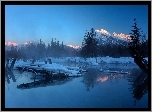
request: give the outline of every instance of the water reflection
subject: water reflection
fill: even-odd
[[[82,82],[83,82],[85,86],[87,91],[90,91],[91,87],[92,89],[96,83],[96,79],[100,72],[98,69],[90,68],[87,70],[88,72],[84,74]]]
[[[136,106],[136,100],[139,101],[147,92],[148,94],[148,74],[144,73],[146,72],[140,71],[142,72],[137,72],[137,74],[136,75],[132,75],[129,77],[129,81],[131,85],[131,88],[128,89],[132,90],[133,96],[134,99],[135,97],[135,102],[134,102]]]
[[[91,68],[93,69],[88,69],[88,72],[84,74],[82,82],[83,82],[85,86],[87,91],[91,91],[89,90],[94,87],[97,83],[98,82],[103,83],[107,81],[111,81],[112,83],[112,79],[115,79],[116,82],[118,82],[118,79],[122,78],[126,78],[127,79],[129,83],[127,84],[132,88],[128,88],[131,92],[133,96],[134,99],[139,101],[148,91],[148,75],[144,72],[139,69],[125,70],[130,73],[128,74],[112,73],[101,73],[99,70],[95,69]],[[117,70],[119,69],[114,69],[113,67],[113,70]]]
[[[66,76],[62,73],[58,74],[50,75],[45,72],[46,73],[40,73],[32,72],[32,73],[29,71],[24,71],[26,72],[21,71],[19,75],[16,77],[18,77],[17,79],[20,77],[22,77],[22,75],[26,76],[26,79],[23,79],[23,81],[20,83],[22,84],[17,85],[17,88],[20,89],[30,89],[32,88],[43,87],[57,85],[61,85],[66,83],[72,80],[72,77],[68,77]],[[28,80],[28,83],[24,83],[27,81],[24,81],[24,80]]]
[[[139,100],[147,93],[148,89],[148,85],[147,80],[148,82],[148,76],[139,69],[125,69],[125,71],[130,73],[130,74],[110,73],[103,73],[99,71],[101,70],[94,68],[89,68],[85,74],[81,77],[79,81],[82,79],[82,82],[83,84],[81,87],[79,86],[79,90],[84,92],[83,94],[82,92],[82,96],[87,95],[91,95],[92,97],[92,93],[93,93],[100,98],[102,98],[108,102],[109,103],[106,103],[110,105],[111,99],[113,96],[110,96],[111,94],[108,93],[115,93],[114,96],[119,96],[119,91],[122,89],[127,91],[123,92],[125,91],[122,91],[122,97],[123,97],[124,93],[128,99],[130,98],[131,100],[128,100],[133,102],[132,98],[136,99],[135,102],[135,106],[136,104],[136,100]],[[15,89],[16,87],[19,89],[30,89],[34,88],[50,86],[62,85],[68,82],[72,81],[72,83],[76,83],[72,86],[70,86],[71,83],[68,83],[68,89],[70,90],[74,88],[75,87],[74,85],[80,85],[79,82],[76,82],[71,80],[73,79],[72,77],[62,78],[45,78],[41,76],[43,75],[37,76],[35,80],[30,78],[33,75],[28,75],[28,84],[23,78],[19,81],[18,79],[19,75],[17,76],[15,74],[15,78],[11,78],[17,80],[18,86],[15,85]],[[112,87],[111,82],[109,86],[107,82],[109,81],[111,81],[109,82],[115,81],[120,83],[115,83],[114,87],[113,85]],[[108,70],[115,71],[121,71],[122,69],[111,68]],[[122,98],[122,100],[125,102],[129,102],[124,98],[125,99]],[[20,73],[20,76],[23,75],[25,76],[25,71],[24,73]],[[110,99],[106,99],[105,95],[109,95],[109,97],[108,98]],[[9,80],[10,76],[11,75],[7,76],[6,76]],[[84,89],[84,87],[82,86],[85,86],[86,91],[83,91]],[[128,91],[128,87],[132,87],[130,88],[130,91]],[[113,101],[118,100],[118,101],[121,99],[117,98],[119,99],[116,99]],[[123,78],[125,80],[119,80]],[[69,95],[69,97],[71,93],[73,94],[71,91]],[[101,103],[103,101],[99,101],[98,104],[99,102]],[[65,91],[65,88],[62,90]],[[41,90],[43,88],[40,88],[40,89]],[[90,100],[92,101],[91,97]],[[100,85],[100,86],[97,85],[101,84]],[[90,90],[93,89],[93,91]],[[94,100],[95,102],[97,101],[95,100]],[[73,66],[75,65],[70,65]],[[102,89],[100,88],[103,87]],[[108,87],[108,91],[107,89]]]
[[[16,80],[12,71],[5,71],[5,78],[8,84],[10,83],[10,79],[12,78],[13,82],[16,82]]]
[[[100,75],[97,79],[97,82],[104,82],[110,79],[111,81],[112,77],[114,79],[116,79],[124,77],[125,79],[126,74],[104,74]]]
[[[99,71],[101,70],[94,68],[90,68],[86,70],[88,71],[88,72],[84,74],[82,82],[83,82],[85,86],[87,91],[91,91],[89,90],[94,87],[94,85],[98,82],[104,82],[112,79],[113,78],[114,80],[115,78],[117,83],[118,80],[116,79],[121,78],[124,77],[125,78],[127,74],[112,73],[104,73]],[[113,70],[112,68],[111,70]]]
[[[61,85],[66,83],[72,80],[72,78],[70,77],[63,77],[65,78],[62,77],[58,78],[60,77],[56,78],[46,78],[40,77],[42,78],[36,81],[35,80],[34,78],[30,78],[34,80],[35,81],[33,81],[29,83],[23,83],[19,85],[17,85],[17,88],[20,89],[28,89],[40,87],[52,86],[57,85]]]
[[[13,81],[13,82],[17,82],[16,81],[13,71],[12,73],[12,69],[11,71],[7,66],[5,69],[5,78],[8,84],[10,83],[10,79],[14,80]]]
[[[145,81],[145,78],[144,81],[140,80],[144,78],[138,78],[138,81],[136,77],[140,76],[141,70],[139,69],[125,69],[126,72],[130,72],[130,74],[110,73],[104,73],[99,71],[101,70],[93,68],[89,68],[86,73],[83,74],[82,77],[76,78],[68,77],[70,78],[50,78],[44,79],[46,78],[41,76],[43,75],[38,74],[34,82],[34,79],[33,74],[28,72],[19,73],[19,71],[12,71],[15,75],[16,80],[15,85],[12,80],[13,79],[9,80],[11,81],[9,92],[6,88],[6,106],[9,107],[28,107],[42,107],[47,108],[54,107],[56,108],[61,107],[84,107],[89,108],[87,107],[100,108],[133,108],[138,108],[147,107],[147,99],[145,99],[146,94],[143,98],[141,94],[140,96],[138,90],[142,87],[140,86],[137,90],[137,85],[140,85],[140,83]],[[134,102],[134,99],[139,98],[139,95],[141,98],[140,97],[141,100],[135,105],[137,106],[133,106]],[[120,71],[123,69],[117,69],[113,68],[108,70],[115,71]],[[33,99],[38,103],[31,104],[32,101],[33,103]],[[127,89],[132,86],[131,91]],[[21,102],[23,101],[25,102],[21,104],[17,102]],[[38,97],[40,93],[42,97]],[[140,90],[145,92],[145,89]],[[72,102],[74,103],[71,103],[71,99],[73,99]],[[25,98],[22,98],[24,94]],[[56,86],[56,85],[60,85],[61,86]],[[142,86],[143,88],[146,86]],[[20,90],[23,89],[25,90]],[[34,93],[36,92],[37,94]],[[31,95],[26,95],[29,94]]]

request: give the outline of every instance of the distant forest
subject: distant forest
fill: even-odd
[[[94,29],[92,27],[91,30],[85,33],[84,40],[83,40],[81,48],[77,49],[72,48],[67,46],[63,44],[63,41],[60,45],[59,41],[53,40],[53,37],[51,41],[47,46],[40,38],[40,41],[38,42],[28,42],[28,44],[24,45],[20,46],[22,47],[14,46],[12,45],[10,50],[5,50],[5,57],[8,58],[13,58],[26,60],[29,59],[33,59],[33,58],[37,60],[46,58],[47,57],[53,57],[57,58],[64,57],[77,57],[75,56],[87,58],[90,57],[101,57],[108,56],[116,58],[123,57],[129,57],[131,56],[130,53],[127,40],[120,43],[113,43],[109,41],[109,42],[102,44],[104,43],[99,42],[98,38],[96,38],[96,33]],[[145,57],[149,56],[148,55],[148,40],[142,40],[140,45],[141,49],[141,54]]]

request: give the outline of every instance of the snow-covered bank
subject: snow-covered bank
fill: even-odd
[[[107,64],[114,64],[119,65],[123,64],[127,65],[131,64],[132,65],[137,65],[134,63],[134,59],[131,57],[127,57],[113,58],[108,56],[106,57],[97,57],[97,59],[95,58],[87,58],[85,59],[81,57],[75,57],[55,58],[51,57],[51,59],[54,64],[52,64],[51,66],[55,67],[59,67],[60,68],[58,64],[55,64],[56,63],[75,63],[81,66],[81,65],[94,66],[102,65]],[[31,64],[30,60],[27,60],[27,62],[24,62],[23,60],[19,60],[15,63],[14,67],[21,65],[27,65]],[[45,64],[44,60],[42,58],[41,60],[37,60],[34,64],[38,64],[41,65]],[[144,58],[147,60],[148,60],[148,58]],[[49,64],[44,65],[46,66]]]
[[[85,59],[81,57],[70,57],[55,59],[57,58],[52,58],[50,59],[54,62],[78,62],[76,63],[81,62],[85,62],[94,64],[101,63],[109,63],[113,64],[114,63],[119,63],[117,64],[122,63],[134,63],[134,59],[131,57],[126,57],[114,58],[107,56],[105,57],[97,57],[97,59],[95,58],[87,58]]]
[[[83,64],[81,65],[85,64],[87,65],[98,66],[100,64],[135,64],[134,61],[134,59],[130,57],[129,57],[113,58],[108,56],[106,57],[97,57],[97,59],[95,58],[87,58],[85,59],[81,57],[71,57],[59,58],[55,58],[51,57],[52,62],[55,63],[71,63],[73,62],[77,64]],[[14,67],[19,66],[17,65],[22,65],[31,64],[31,62],[32,61],[28,60],[26,62],[22,60],[17,60],[15,63]],[[38,60],[34,63],[37,64],[45,64],[45,59],[40,59],[42,60]],[[148,60],[148,58],[144,58],[147,60]]]
[[[135,60],[131,57],[126,57],[114,58],[107,56],[105,57],[89,58],[83,59],[85,58],[79,57],[65,57],[57,58],[49,57],[53,63],[66,63],[64,62],[69,63],[67,62],[71,63],[69,62],[81,63],[85,63],[93,65],[104,64],[104,63],[109,64],[135,64],[134,61]],[[18,60],[15,65],[20,64],[24,64],[29,63],[27,64],[31,63],[30,60],[27,60],[27,62],[25,62],[22,60]],[[47,58],[45,59],[38,60],[34,63],[37,64],[45,64],[45,62],[44,62]],[[148,56],[147,58],[143,58],[146,59],[148,62]]]
[[[37,74],[37,73],[33,71],[41,70],[40,71],[46,70],[44,71],[49,71],[51,73],[55,75],[57,74],[61,74],[63,73],[67,76],[80,76],[82,75],[81,72],[84,71],[84,70],[78,67],[72,67],[64,66],[60,64],[55,63],[49,64],[36,63],[33,65],[26,63],[27,64],[23,63],[25,64],[21,63],[23,64],[19,64],[15,66],[17,69],[20,69],[24,71],[25,69],[25,71],[29,71],[33,72],[32,71]]]
[[[73,57],[57,58],[51,58],[52,64],[45,64],[45,62],[42,58],[42,60],[37,60],[34,64],[38,66],[30,66],[31,63],[30,60],[27,60],[27,62],[22,61],[24,60],[19,60],[15,62],[14,68],[18,67],[19,66],[26,66],[31,68],[40,69],[46,69],[48,71],[52,71],[58,73],[58,72],[63,73],[61,72],[66,73],[70,76],[81,76],[80,71],[87,71],[83,69],[83,67],[87,67],[85,69],[89,68],[90,67],[100,68],[99,69],[102,67],[104,69],[108,69],[113,66],[114,67],[127,68],[128,66],[129,65],[134,67],[136,64],[134,63],[134,59],[131,57],[127,57],[113,58],[108,56],[106,57],[89,58],[87,58],[85,59],[81,57]],[[76,63],[77,65],[77,67],[64,66],[58,63]],[[144,58],[147,60],[148,60],[148,58]],[[108,64],[108,68],[107,66]]]
[[[147,60],[145,61],[148,61],[148,57],[147,57],[143,59]]]

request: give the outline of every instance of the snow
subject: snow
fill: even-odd
[[[114,58],[108,56],[104,57],[97,57],[97,63],[95,58],[86,58],[86,61],[84,58],[78,57],[73,57],[57,58],[51,58],[52,62],[55,63],[60,62],[64,63],[65,62],[74,62],[78,63],[82,62],[85,63],[85,62],[91,65],[98,65],[100,63],[114,64],[127,63],[134,63],[134,59],[132,57],[128,57]],[[31,63],[30,61],[25,62],[22,60],[18,60],[20,61],[16,61],[15,66],[28,64],[32,64]],[[45,64],[44,60],[39,61],[41,60],[37,61],[33,64],[37,64],[41,65]],[[147,60],[149,59],[147,58],[143,58]],[[54,63],[53,66],[56,66]],[[47,67],[47,64],[46,65]]]
[[[86,58],[86,61],[84,58],[80,57],[63,57],[59,58],[47,57],[49,58],[53,61],[51,62],[58,63],[70,62],[74,62],[78,63],[83,62],[83,63],[85,62],[89,64],[96,65],[98,65],[100,63],[107,63],[111,64],[116,63],[120,64],[121,63],[134,63],[134,59],[131,57],[126,57],[114,58],[107,56],[105,57],[97,57],[97,61],[96,63],[96,58]],[[45,57],[45,59],[37,61],[38,62],[34,62],[37,64],[40,63],[42,64],[46,64],[43,62],[47,59]],[[148,58],[144,58],[147,60],[148,60]],[[23,61],[22,62],[23,64]]]
[[[100,69],[101,72],[107,73],[111,73],[124,74],[129,74],[129,72],[124,72],[123,70],[121,71],[117,71],[105,70]]]
[[[102,61],[103,62],[111,64],[115,64],[118,63],[116,64],[125,63],[134,63],[134,59],[131,57],[124,57],[118,58],[114,58],[107,56],[108,57],[103,57],[100,59],[100,63]]]
[[[79,57],[67,57],[57,58],[47,57],[50,58],[52,60],[52,64],[45,64],[45,59],[47,58],[40,60],[39,60],[34,63],[35,64],[31,66],[31,63],[29,59],[27,62],[22,61],[24,60],[19,60],[15,62],[14,68],[19,66],[22,67],[24,67],[22,66],[32,68],[39,69],[45,69],[49,71],[51,71],[57,73],[65,73],[69,75],[70,76],[81,76],[80,72],[85,72],[87,71],[83,69],[83,66],[87,68],[93,67],[95,68],[99,68],[101,72],[104,72],[103,68],[100,67],[101,64],[117,64],[114,66],[124,64],[128,65],[127,64],[135,65],[134,60],[132,57],[126,57],[114,58],[108,56],[104,57],[90,58],[83,59],[85,58]],[[60,64],[56,64],[59,63],[72,63],[72,62],[76,63],[80,66],[76,67],[64,66]],[[147,60],[148,60],[148,58],[144,58]],[[115,71],[110,71],[113,72],[117,72]],[[104,67],[104,66],[105,65],[101,66]]]
[[[148,57],[147,57],[145,58],[144,58],[148,63]]]
[[[74,68],[74,69],[69,69],[70,67],[69,67],[64,66],[56,63],[48,64],[44,64],[39,67],[37,66],[33,66],[27,65],[24,63],[26,65],[23,65],[22,61],[20,65],[18,64],[17,64],[20,68],[20,66],[24,67],[22,66],[26,67],[38,69],[45,69],[45,70],[57,73],[68,73],[70,77],[71,76],[81,76],[81,73],[80,75],[78,69],[76,69],[77,68],[79,67],[75,67],[75,69],[74,67],[71,67],[71,68]],[[39,64],[43,64],[41,63],[36,63]]]

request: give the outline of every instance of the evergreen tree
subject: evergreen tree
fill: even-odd
[[[135,54],[139,54],[140,50],[140,35],[141,37],[140,33],[140,29],[142,29],[137,27],[137,22],[135,18],[134,20],[134,25],[133,27],[132,25],[133,29],[132,31],[131,29],[132,33],[130,33],[131,40],[129,44],[129,48],[131,49],[131,54],[134,58]]]
[[[140,39],[141,37],[140,30],[137,26],[137,22],[135,18],[134,21],[134,26],[132,26],[133,28],[132,33],[129,34],[131,34],[130,38],[131,36],[131,42],[130,40],[129,46],[131,53],[132,57],[133,57],[136,64],[143,70],[148,74],[148,62],[143,58],[143,54],[141,54],[141,46]]]
[[[10,57],[13,58],[18,58],[17,46],[15,46],[12,44],[11,46]]]
[[[82,43],[82,48],[81,52],[82,56],[86,58],[87,57],[97,57],[98,43],[95,37],[96,37],[96,33],[94,29],[92,28],[91,27],[91,31],[84,34],[86,35],[83,37],[85,37]]]
[[[51,47],[49,43],[48,44],[46,51],[47,57],[50,56],[51,56]]]

